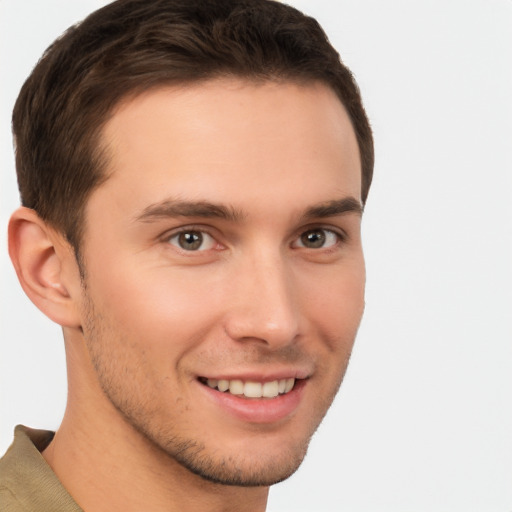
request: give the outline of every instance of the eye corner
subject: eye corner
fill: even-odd
[[[297,235],[292,243],[292,247],[300,249],[313,250],[334,250],[346,241],[348,237],[346,233],[339,228],[335,229],[331,227],[321,226],[313,226],[306,229],[304,229]]]
[[[172,246],[177,250],[183,253],[190,255],[195,253],[200,254],[216,249],[216,247],[221,245],[213,235],[209,231],[202,227],[185,226],[167,233],[162,237],[162,241],[166,244]]]

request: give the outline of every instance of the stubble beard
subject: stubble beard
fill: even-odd
[[[138,385],[144,375],[144,371],[129,364],[122,349],[122,340],[118,340],[113,344],[104,342],[116,337],[115,332],[97,311],[85,290],[86,312],[84,326],[84,337],[98,381],[106,397],[128,425],[132,428],[160,454],[170,458],[192,473],[207,481],[221,485],[247,487],[269,486],[280,482],[288,478],[297,470],[304,459],[312,436],[318,427],[335,397],[343,378],[348,360],[342,372],[337,386],[329,396],[322,399],[322,406],[318,409],[323,410],[316,422],[311,424],[310,432],[301,441],[297,442],[284,453],[269,455],[264,463],[248,465],[243,453],[216,456],[215,451],[200,440],[183,436],[176,433],[173,426],[164,421],[160,421],[161,414],[157,403],[151,401],[150,393],[145,396]]]

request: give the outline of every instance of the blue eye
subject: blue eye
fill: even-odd
[[[194,251],[207,250],[213,248],[216,242],[213,237],[203,231],[193,230],[186,230],[171,236],[168,240],[169,243],[185,251]]]
[[[299,247],[313,249],[330,248],[336,245],[342,237],[334,231],[322,228],[316,228],[303,232],[295,243]]]

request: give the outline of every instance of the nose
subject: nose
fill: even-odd
[[[240,264],[231,278],[232,286],[230,286],[231,304],[225,322],[225,330],[232,339],[239,341],[255,341],[266,344],[270,348],[279,348],[293,343],[299,335],[300,317],[297,297],[294,293],[293,269],[280,257],[276,255],[265,255],[261,254]]]

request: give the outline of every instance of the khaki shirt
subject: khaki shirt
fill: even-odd
[[[64,488],[41,454],[53,439],[54,433],[47,431],[30,429],[22,426],[16,426],[14,442],[0,461],[0,512],[83,512]]]

